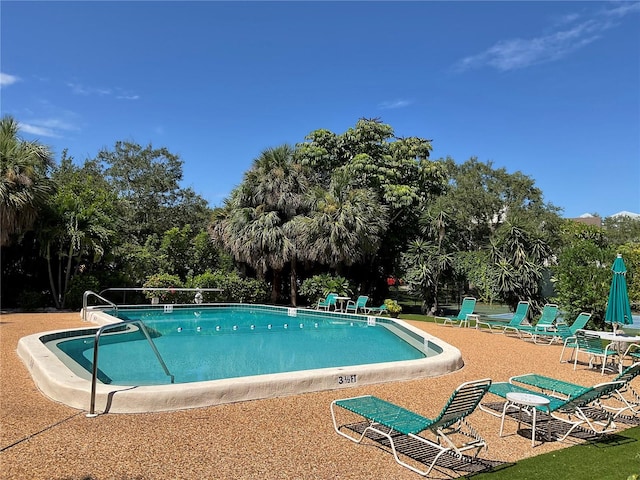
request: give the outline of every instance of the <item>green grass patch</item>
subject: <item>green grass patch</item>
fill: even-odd
[[[434,317],[419,314],[411,313],[401,313],[399,318],[403,320],[409,320],[427,322],[434,322]]]
[[[514,480],[537,479],[554,480],[577,479],[626,480],[640,474],[640,427],[636,427],[605,437],[598,441],[578,445],[523,460],[513,464],[506,465],[495,471],[482,473],[462,478],[472,478],[476,480]]]

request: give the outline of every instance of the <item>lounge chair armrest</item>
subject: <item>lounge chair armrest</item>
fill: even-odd
[[[637,344],[631,343],[628,347],[626,351],[625,350],[625,355],[629,354],[633,352],[633,350],[639,350],[640,352],[640,344]]]

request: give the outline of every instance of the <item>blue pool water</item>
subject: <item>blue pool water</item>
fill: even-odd
[[[324,368],[419,359],[431,354],[405,341],[391,331],[399,328],[390,320],[377,319],[374,325],[367,322],[367,318],[296,310],[294,316],[288,316],[287,309],[219,307],[215,308],[181,308],[168,312],[158,309],[119,311],[118,316],[124,320],[142,320],[150,334],[157,349],[176,383],[183,383]],[[134,322],[127,331],[105,332],[101,338],[98,357],[99,379],[102,383],[125,385],[151,385],[171,383],[146,338]],[[94,335],[58,340],[55,345],[86,372],[91,372],[94,351],[93,344]]]

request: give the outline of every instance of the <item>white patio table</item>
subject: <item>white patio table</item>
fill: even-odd
[[[340,304],[340,306],[336,311],[344,312],[345,310],[345,304],[352,298],[344,296],[343,296],[340,296],[336,297],[336,299]]]

